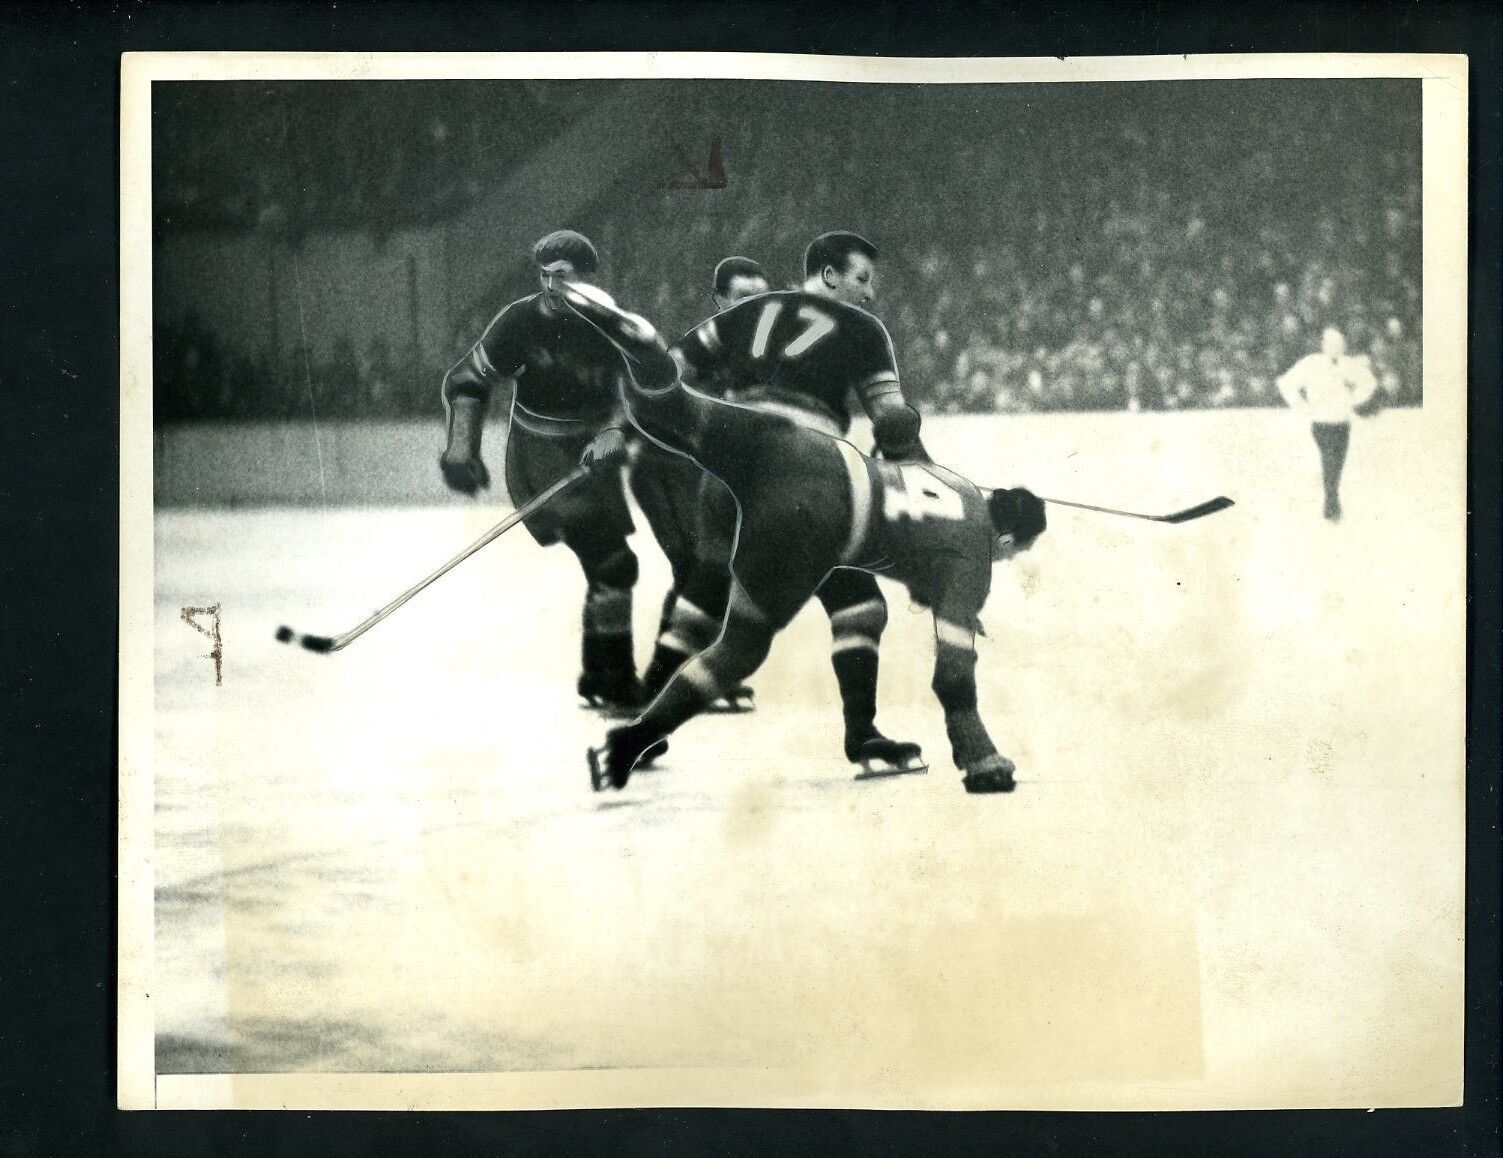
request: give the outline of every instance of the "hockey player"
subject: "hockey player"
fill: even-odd
[[[906,584],[913,598],[934,611],[937,652],[933,688],[944,710],[948,739],[968,793],[1011,792],[1016,768],[994,745],[978,714],[974,673],[976,619],[989,591],[992,562],[1030,547],[1045,528],[1044,503],[1024,489],[986,491],[933,463],[879,461],[860,454],[849,443],[776,412],[699,393],[680,381],[666,347],[646,320],[625,312],[595,287],[565,285],[566,301],[619,343],[632,365],[625,392],[631,421],[651,439],[688,455],[727,486],[741,510],[729,605],[719,637],[684,666],[638,719],[609,731],[604,747],[588,752],[593,787],[624,788],[634,768],[666,750],[668,735],[763,663],[773,639],[829,577],[844,568],[878,571]],[[918,415],[906,408],[879,412],[879,440],[911,446],[918,436]]]
[[[681,641],[673,632],[675,606],[698,561],[709,561],[724,570],[734,529],[735,507],[724,487],[689,460],[644,440],[635,443],[630,476],[633,492],[669,563],[673,581],[664,601],[655,655],[643,678],[643,695],[647,700],[658,692],[681,663],[699,647]],[[723,259],[715,268],[711,295],[718,312],[745,298],[768,292],[770,284],[760,265],[749,257],[734,256]],[[752,703],[751,689],[739,686],[715,707],[721,710],[748,710]]]
[[[589,278],[599,266],[593,243],[577,232],[562,229],[538,240],[533,251],[541,291],[507,305],[492,321],[468,355],[447,373],[442,387],[447,417],[447,444],[439,464],[448,487],[468,496],[490,485],[489,474],[480,453],[485,413],[495,388],[505,382],[513,387],[504,478],[512,501],[519,506],[571,471],[601,429],[621,427],[620,388],[626,369],[620,352],[596,329],[564,305],[557,288],[561,278]],[[597,447],[593,457],[601,466],[525,521],[529,532],[542,547],[562,541],[577,557],[587,582],[583,619],[582,664],[577,691],[587,702],[611,711],[634,712],[642,703],[632,644],[632,590],[638,575],[638,561],[626,541],[633,528],[619,471]]]
[[[730,384],[734,400],[835,436],[846,434],[852,422],[847,398],[854,393],[873,422],[882,454],[891,459],[923,458],[918,415],[902,397],[891,341],[882,323],[864,308],[874,299],[877,249],[859,234],[835,230],[817,237],[805,250],[803,287],[750,297],[730,306],[691,331],[672,351],[685,383],[699,390],[704,383]],[[875,725],[879,645],[887,620],[887,605],[872,574],[842,569],[831,573],[816,593],[832,624],[832,662],[843,702],[845,756],[871,773],[922,769],[919,745],[888,739]],[[719,527],[734,527],[730,500],[722,489],[706,492],[700,561],[680,596],[644,679],[650,697],[682,662],[708,645],[720,629],[730,593],[729,538]]]

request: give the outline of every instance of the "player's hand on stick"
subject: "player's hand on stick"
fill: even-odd
[[[452,490],[470,497],[490,486],[490,475],[480,455],[450,448],[445,451],[440,459],[440,466],[446,485]]]
[[[626,438],[622,430],[615,427],[608,427],[600,432],[586,448],[580,460],[581,465],[592,470],[600,466],[609,466],[617,464],[626,456],[627,450]]]

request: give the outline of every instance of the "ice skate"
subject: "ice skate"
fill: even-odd
[[[610,718],[626,718],[635,715],[644,705],[645,701],[641,685],[633,673],[598,673],[586,671],[579,676],[577,690],[584,707],[598,711]]]
[[[663,738],[654,739],[644,736],[630,725],[611,729],[607,734],[605,744],[598,748],[589,748],[587,753],[592,789],[598,793],[608,787],[620,790],[624,788],[631,775],[637,768],[649,765],[668,750],[668,741]]]
[[[978,794],[1006,793],[1014,791],[1016,785],[1014,774],[1016,767],[1011,760],[999,754],[994,753],[964,769],[963,783],[967,793]]]
[[[741,714],[755,711],[755,691],[748,685],[738,685],[715,699],[706,710],[712,714]]]
[[[915,743],[892,740],[877,733],[857,742],[847,741],[846,754],[848,759],[860,767],[854,779],[863,780],[901,775],[926,773],[928,765],[923,760],[921,747]]]

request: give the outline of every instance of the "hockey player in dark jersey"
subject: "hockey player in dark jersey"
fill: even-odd
[[[633,529],[617,459],[625,454],[620,432],[620,385],[626,369],[621,353],[595,328],[564,306],[556,288],[557,279],[589,277],[599,265],[595,248],[584,235],[564,229],[543,237],[533,249],[542,291],[509,304],[493,319],[470,353],[447,373],[442,389],[447,413],[447,445],[439,463],[448,487],[469,496],[490,485],[489,474],[480,453],[485,413],[496,386],[508,382],[513,386],[505,461],[506,486],[512,501],[520,506],[573,469],[601,429],[616,429],[616,457],[594,454],[598,468],[527,519],[526,527],[541,546],[564,542],[579,560],[587,582],[583,619],[582,668],[577,690],[587,702],[614,711],[635,711],[642,703],[632,644],[631,606],[639,563],[626,541]]]
[[[633,493],[671,567],[672,583],[663,605],[656,650],[642,681],[645,699],[655,695],[688,656],[701,649],[674,634],[674,609],[696,566],[704,560],[724,571],[734,530],[735,505],[722,485],[685,457],[639,439],[632,446],[633,461],[629,472]],[[712,284],[712,298],[718,312],[729,308],[741,299],[770,291],[770,284],[761,266],[749,257],[731,256],[716,264]],[[749,710],[753,698],[750,688],[737,687],[715,706],[721,710]],[[728,383],[709,383],[706,392],[720,394]]]
[[[594,286],[565,285],[566,301],[619,343],[632,365],[625,396],[631,421],[655,442],[689,456],[724,483],[736,499],[740,516],[728,609],[718,638],[683,667],[637,719],[608,733],[605,745],[588,753],[594,789],[623,788],[635,768],[666,750],[668,736],[725,690],[754,672],[767,655],[774,637],[830,576],[849,568],[882,573],[906,585],[914,599],[934,611],[937,663],[932,685],[944,711],[947,734],[967,792],[1011,792],[1016,766],[997,751],[979,716],[974,675],[977,618],[989,592],[992,562],[1028,548],[1045,528],[1044,503],[1025,489],[985,491],[935,463],[881,461],[860,454],[851,444],[779,413],[698,393],[680,381],[666,347],[647,320],[625,312]],[[878,439],[917,440],[918,414],[906,408],[881,422]]]
[[[883,324],[864,308],[874,300],[877,250],[867,239],[845,230],[818,236],[805,250],[803,288],[766,293],[737,302],[693,329],[672,351],[686,385],[713,394],[729,386],[733,399],[837,436],[846,434],[853,419],[847,401],[853,394],[873,422],[882,453],[893,460],[922,457],[917,415],[902,396],[891,341]],[[816,593],[831,620],[833,665],[842,699],[845,755],[868,773],[922,769],[922,753],[916,744],[886,738],[875,725],[879,646],[887,620],[886,603],[872,574],[843,569],[831,574]],[[720,628],[731,590],[727,565],[734,506],[723,488],[711,488],[703,498],[700,560],[677,600],[667,631],[661,634],[644,682],[647,696],[654,695],[678,666],[709,644]]]

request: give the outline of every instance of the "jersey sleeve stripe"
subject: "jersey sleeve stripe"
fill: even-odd
[[[889,370],[883,370],[872,375],[858,385],[858,390],[864,397],[869,398],[881,395],[900,392],[901,388],[897,374]]]

